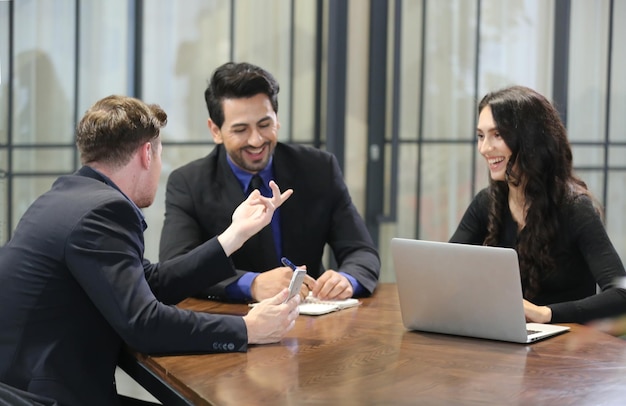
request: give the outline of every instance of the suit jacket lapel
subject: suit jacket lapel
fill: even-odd
[[[299,198],[297,189],[297,180],[293,173],[292,169],[289,164],[289,159],[285,157],[284,146],[279,143],[275,150],[273,163],[274,169],[274,175],[276,182],[282,191],[290,188],[294,190],[294,194],[280,207],[280,224],[281,236],[283,248],[283,252],[293,252],[293,247],[299,245],[292,237],[291,227],[300,223],[298,218],[301,214],[301,211],[294,211],[299,206],[296,202]]]
[[[223,213],[220,218],[220,229],[224,230],[232,223],[232,215],[234,211],[243,200],[245,200],[245,196],[237,179],[230,167],[226,158],[226,152],[222,145],[216,145],[217,167],[213,173],[215,173],[214,185],[210,185],[208,189],[210,192],[205,198],[211,201],[218,200],[223,210],[219,210],[219,213]],[[211,207],[210,204],[203,207]],[[209,213],[209,215],[214,215],[214,213]]]

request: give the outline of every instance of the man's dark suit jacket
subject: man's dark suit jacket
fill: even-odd
[[[114,373],[122,341],[139,352],[154,353],[246,351],[247,347],[246,327],[242,317],[212,315],[182,310],[164,303],[174,304],[195,292],[197,286],[213,284],[235,274],[232,265],[215,239],[184,256],[161,264],[150,264],[144,257],[144,223],[136,207],[116,188],[104,183],[105,179],[88,167],[83,167],[77,174],[60,177],[49,191],[36,200],[23,216],[12,238],[0,251],[0,381],[19,389],[55,399],[64,405],[116,405],[118,401],[114,385]]]
[[[273,156],[273,168],[276,182],[282,190],[293,189],[294,193],[280,208],[282,244],[282,254],[298,265],[306,265],[308,273],[316,279],[325,271],[322,261],[325,245],[329,245],[339,266],[337,270],[352,275],[370,295],[377,285],[380,269],[380,260],[376,249],[362,219],[353,204],[336,159],[332,154],[309,147],[278,143]],[[230,223],[233,211],[245,198],[242,188],[227,161],[225,148],[218,144],[208,156],[194,161],[172,172],[167,182],[165,219],[160,241],[160,260],[174,258],[193,249],[205,241],[223,232]],[[225,287],[242,275],[241,271],[261,272],[281,266],[274,253],[264,249],[259,233],[247,241],[242,248],[231,256],[239,276],[226,280],[208,291],[212,295],[225,297]]]

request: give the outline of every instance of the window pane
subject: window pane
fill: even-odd
[[[573,163],[575,168],[582,167],[587,167],[602,168],[604,165],[604,158],[605,146],[590,146],[572,145]]]
[[[479,86],[479,99],[485,93],[514,83],[530,87],[548,96],[552,93],[552,65],[554,18],[554,1],[545,1],[541,0],[529,1],[517,0],[513,1],[485,0],[481,2],[481,30]]]
[[[74,116],[73,116],[75,73],[74,68],[75,0],[24,0],[13,3],[15,11],[14,31],[14,59],[13,108],[13,141],[17,144],[72,142],[73,138]]]
[[[24,149],[22,148],[13,150],[13,172],[18,173],[31,173],[44,172],[61,174],[66,173],[70,173],[74,171],[74,147],[68,147],[66,148],[32,148]]]
[[[472,196],[471,185],[472,173],[467,169],[471,167],[471,159],[474,152],[473,145],[425,144],[423,150],[421,172],[422,181],[421,186],[420,209],[420,234],[418,238],[441,241],[447,241],[455,230]]]
[[[569,132],[569,138],[574,141],[580,140],[591,141],[603,141],[605,137],[606,95],[607,50],[608,23],[609,13],[608,0],[598,0],[591,2],[577,0],[572,2],[571,9],[571,21],[569,55],[569,77],[567,127]]]
[[[418,128],[419,128],[420,98],[421,60],[422,62],[421,47],[416,44],[422,44],[422,29],[421,24],[423,12],[423,5],[419,2],[403,2],[402,7],[402,34],[401,46],[402,62],[400,70],[401,74],[400,82],[401,86],[400,96],[399,135],[400,139],[405,140],[417,140],[419,135]]]
[[[50,189],[52,183],[56,180],[56,176],[52,177],[40,176],[37,177],[15,177],[13,183],[12,210],[13,208],[12,219],[13,228],[17,226],[19,220],[27,209],[38,196]]]
[[[129,79],[131,66],[130,59],[133,35],[130,31],[129,12],[128,0],[106,0],[108,1],[80,2],[80,22],[79,79],[78,119],[80,119],[86,110],[99,99],[112,94],[132,95],[132,91]]]
[[[422,119],[425,139],[468,139],[474,133],[475,97],[474,90],[476,39],[474,34],[476,22],[476,1],[447,1],[445,2],[429,2],[426,11],[426,36],[424,102]],[[413,44],[413,40],[406,39],[406,43]]]
[[[211,73],[218,66],[228,61],[231,49],[230,36],[230,1],[184,0],[152,0],[144,3],[144,38],[142,84],[143,98],[146,102],[160,104],[168,115],[168,124],[162,133],[164,141],[212,141],[207,124],[208,113],[204,100],[204,91]]]
[[[611,70],[610,129],[610,141],[626,142],[626,113],[626,77],[626,24],[622,24],[626,19],[626,1],[614,1],[613,31],[612,60],[613,65]],[[626,156],[622,155],[622,166],[626,161]]]
[[[608,162],[610,167],[615,167],[626,168],[626,147],[622,146],[613,146],[608,150],[609,156]],[[624,186],[626,186],[626,182],[622,187],[622,190],[626,189]]]
[[[167,178],[172,171],[177,168],[192,161],[207,156],[213,149],[215,144],[199,145],[172,145],[164,144],[162,152],[163,167],[162,170],[162,178]]]
[[[419,147],[418,143],[412,144],[401,144],[399,148],[399,158],[398,168],[404,168],[404,170],[399,170],[398,177],[397,225],[396,235],[402,237],[411,238],[415,237],[417,222],[416,214],[417,212],[417,178],[417,174]]]
[[[623,215],[626,213],[626,195],[624,192],[624,185],[626,185],[626,172],[622,171],[614,171],[609,173],[608,182],[608,188],[609,192],[607,200],[611,203],[606,208],[606,222],[607,231],[615,247],[623,262],[626,264],[626,233],[623,231],[626,230],[626,216]]]
[[[281,123],[280,140],[292,139],[296,142],[311,142],[314,138],[315,114],[315,73],[316,17],[316,2],[310,1],[294,1],[294,46],[292,58],[293,62],[292,83],[291,89],[286,83],[281,83],[281,96],[280,117]],[[362,8],[362,4],[350,3],[350,10],[357,12]],[[292,90],[293,107],[288,105],[289,98],[287,93]],[[347,78],[347,85],[350,89],[350,78]],[[359,83],[359,90],[364,90]],[[347,104],[351,100],[346,100]],[[349,132],[345,135],[350,136]]]

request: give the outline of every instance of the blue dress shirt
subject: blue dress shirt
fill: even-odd
[[[254,280],[260,274],[256,272],[247,272],[240,278],[231,284],[226,288],[226,292],[229,298],[236,300],[243,301],[252,299],[251,290],[251,286]],[[271,225],[276,251],[276,267],[282,266],[280,259],[282,256],[282,239],[280,229],[280,207],[274,213],[271,221]],[[263,186],[259,189],[262,195],[268,197],[272,197],[272,192],[269,186],[270,180],[274,180],[273,165],[272,167],[273,155],[267,166],[257,174],[263,179]],[[248,189],[249,185],[254,175],[237,167],[227,154],[227,161],[234,174],[238,180],[245,194]],[[363,289],[356,279],[352,276],[341,271],[340,274],[346,277],[352,285],[354,294],[359,295]]]

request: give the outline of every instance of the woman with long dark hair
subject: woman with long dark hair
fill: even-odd
[[[479,118],[477,128],[478,150],[488,164],[490,175],[489,186],[477,194],[467,210],[450,242],[512,247],[518,252],[526,317],[528,321],[544,323],[585,322],[626,313],[626,290],[617,287],[618,278],[626,276],[624,267],[605,230],[600,209],[585,183],[573,174],[572,155],[565,128],[555,108],[545,97],[533,90],[522,86],[513,86],[485,95],[478,107]],[[601,292],[596,295],[596,285],[600,286]]]

